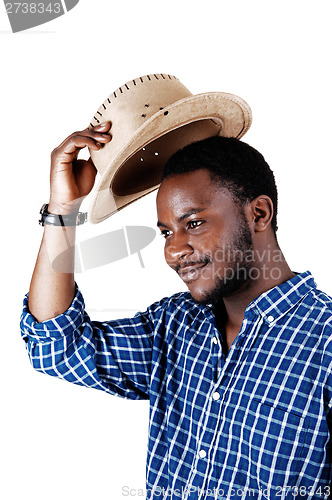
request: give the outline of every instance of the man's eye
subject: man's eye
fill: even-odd
[[[165,238],[166,238],[172,233],[168,230],[164,230],[159,234]]]
[[[195,229],[200,226],[203,222],[204,221],[198,220],[192,220],[194,221],[189,221],[188,224],[188,228],[191,229]]]

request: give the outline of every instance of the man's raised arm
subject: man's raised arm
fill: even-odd
[[[31,282],[29,293],[29,310],[39,323],[54,317],[66,311],[74,298],[75,291],[74,270],[75,226],[55,226],[45,225],[44,233]],[[96,174],[96,170],[91,160],[86,161],[77,159],[80,150],[86,147],[98,150],[112,139],[109,132],[111,126],[109,122],[92,129],[87,129],[74,133],[64,140],[61,145],[52,152],[51,159],[50,186],[50,197],[48,212],[62,216],[78,213],[81,202],[92,190]],[[56,270],[52,266],[52,261],[62,255],[62,261],[57,261]]]

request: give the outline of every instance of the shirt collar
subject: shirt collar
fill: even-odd
[[[261,315],[266,322],[270,324],[274,322],[278,318],[286,313],[299,302],[312,290],[318,288],[310,271],[307,271],[302,273],[298,273],[291,279],[263,293],[253,301],[249,305],[246,310],[245,317],[250,315],[252,311]]]

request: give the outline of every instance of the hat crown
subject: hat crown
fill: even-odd
[[[110,120],[112,140],[99,150],[89,149],[92,160],[100,176],[95,194],[91,202],[89,212],[89,220],[94,223],[98,223],[143,196],[158,188],[161,181],[162,169],[166,162],[175,152],[189,144],[217,135],[241,138],[251,125],[251,111],[247,103],[236,95],[220,92],[211,92],[194,95],[174,76],[166,74],[150,74],[127,82],[112,93],[98,109],[89,126],[93,127]]]
[[[107,167],[106,154],[108,158],[112,150],[112,156],[116,156],[125,143],[133,137],[141,127],[144,127],[149,118],[155,117],[157,113],[162,114],[164,108],[182,99],[193,95],[175,76],[164,74],[151,74],[134,79],[129,81],[109,95],[108,97],[99,108],[90,123],[90,127],[94,127],[109,120],[112,124],[112,140],[107,149],[99,151],[92,156],[94,162],[101,175]],[[164,111],[166,116],[168,111]]]

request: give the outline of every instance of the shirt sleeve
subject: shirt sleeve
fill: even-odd
[[[149,393],[154,332],[154,324],[148,309],[145,313],[138,313],[132,318],[103,322],[92,322],[85,310],[84,300],[80,291],[76,285],[76,292],[72,304],[66,312],[54,318],[38,323],[28,310],[28,293],[24,299],[22,316],[20,321],[22,338],[25,342],[31,364],[36,370],[68,381],[77,384],[105,391],[111,394],[130,399],[149,399]]]

